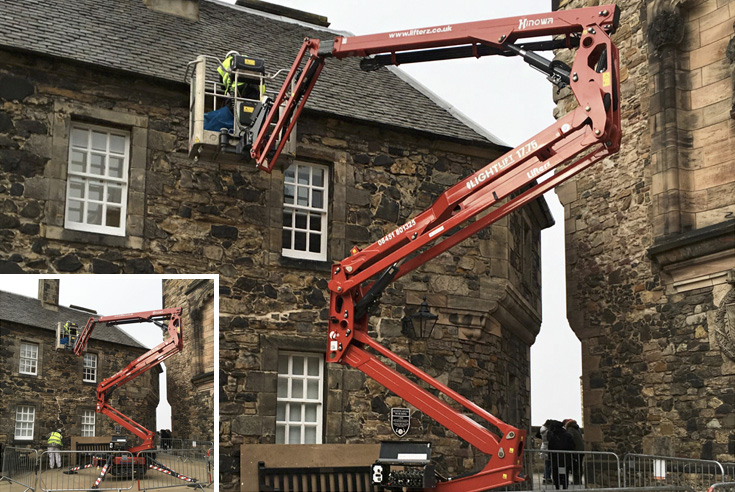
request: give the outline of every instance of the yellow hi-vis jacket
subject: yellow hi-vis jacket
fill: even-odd
[[[51,447],[62,447],[62,436],[60,433],[56,432],[51,432],[49,437],[48,440],[48,445]]]
[[[217,67],[217,71],[220,75],[225,89],[225,93],[229,93],[232,88],[234,94],[234,83],[233,78],[230,73],[231,71],[231,67],[234,61],[234,55],[230,55],[223,61],[221,65]],[[259,98],[265,94],[265,85],[261,83],[257,88],[259,94]],[[245,87],[246,83],[241,81],[237,85],[238,92]]]

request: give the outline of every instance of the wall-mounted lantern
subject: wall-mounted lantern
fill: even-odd
[[[416,312],[409,316],[404,316],[402,319],[402,325],[404,333],[407,331],[412,332],[416,338],[422,338],[426,339],[430,338],[438,319],[438,315],[433,314],[429,309],[426,299],[424,296],[423,301]]]

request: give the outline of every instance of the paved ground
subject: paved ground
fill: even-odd
[[[145,475],[140,481],[120,478],[108,473],[100,485],[99,490],[162,490],[176,492],[189,492],[197,489],[195,486],[172,476],[155,470],[148,470]],[[47,469],[45,462],[38,479],[37,491],[50,490],[67,490],[86,491],[93,485],[99,476],[101,469],[94,467],[80,470],[75,474],[67,474],[63,473],[68,467],[60,469]],[[182,474],[202,480],[208,480],[209,474],[205,461],[186,459],[179,456],[170,456],[163,454],[158,454],[159,462]],[[35,477],[33,473],[17,473],[12,476],[16,482],[0,481],[0,492],[25,492],[28,485],[32,486],[35,482]],[[213,490],[211,484],[206,490]]]
[[[3,480],[0,484],[0,492],[24,492],[27,490],[24,486],[14,483],[9,483]],[[180,486],[178,487],[173,487],[162,489],[165,492],[190,492],[201,489],[184,486]],[[215,487],[211,485],[205,488],[206,491],[212,491]],[[133,486],[132,490],[138,491],[137,482]],[[143,489],[144,483],[141,481],[141,492]],[[107,485],[107,487],[111,487],[114,485]],[[39,487],[38,492],[42,491]]]

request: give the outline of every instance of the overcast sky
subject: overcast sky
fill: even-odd
[[[555,88],[542,75],[517,58],[485,57],[484,58],[406,65],[400,67],[426,87],[510,146],[515,146],[554,122],[552,92]],[[540,425],[548,418],[561,419],[574,418],[581,423],[580,377],[581,373],[580,343],[569,327],[566,316],[563,222],[563,210],[554,192],[544,195],[557,224],[542,233],[543,319],[541,333],[531,350],[532,390],[532,425]],[[454,0],[450,2],[433,0],[373,0],[369,2],[336,0],[268,0],[274,3],[326,16],[331,23],[330,28],[358,34],[367,34],[547,12],[551,12],[551,0]],[[234,39],[232,49],[240,48]]]
[[[162,309],[162,282],[161,277],[137,275],[63,275],[54,277],[60,279],[59,304],[63,306],[73,305],[94,310],[100,315],[111,315]],[[0,290],[17,293],[30,297],[37,297],[39,278],[51,276],[21,275],[0,275]],[[149,323],[127,325],[120,328],[147,347],[152,348],[162,342],[162,332],[156,325]],[[160,377],[161,397],[157,413],[157,430],[170,427],[171,410],[166,398],[166,382],[165,373]],[[113,374],[102,374],[103,379]]]

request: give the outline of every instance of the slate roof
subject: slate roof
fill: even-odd
[[[183,81],[187,63],[202,53],[222,57],[228,50],[235,49],[244,54],[264,58],[269,71],[290,67],[305,37],[328,39],[343,33],[238,6],[207,0],[200,0],[200,19],[196,22],[148,10],[142,0],[4,0],[0,12],[0,45],[104,66],[177,82]],[[341,61],[329,59],[309,100],[306,108],[346,117],[421,131],[460,140],[505,146],[499,139],[459,113],[413,80],[386,68],[367,73],[359,69],[359,58],[349,58]]]
[[[77,323],[81,330],[85,325],[90,316],[100,316],[68,307],[60,306],[58,312],[43,308],[39,299],[29,297],[0,290],[0,320],[8,321],[51,331],[55,331],[57,322],[73,321]],[[109,326],[105,324],[97,324],[90,339],[103,341],[145,349],[147,348],[115,326]]]

